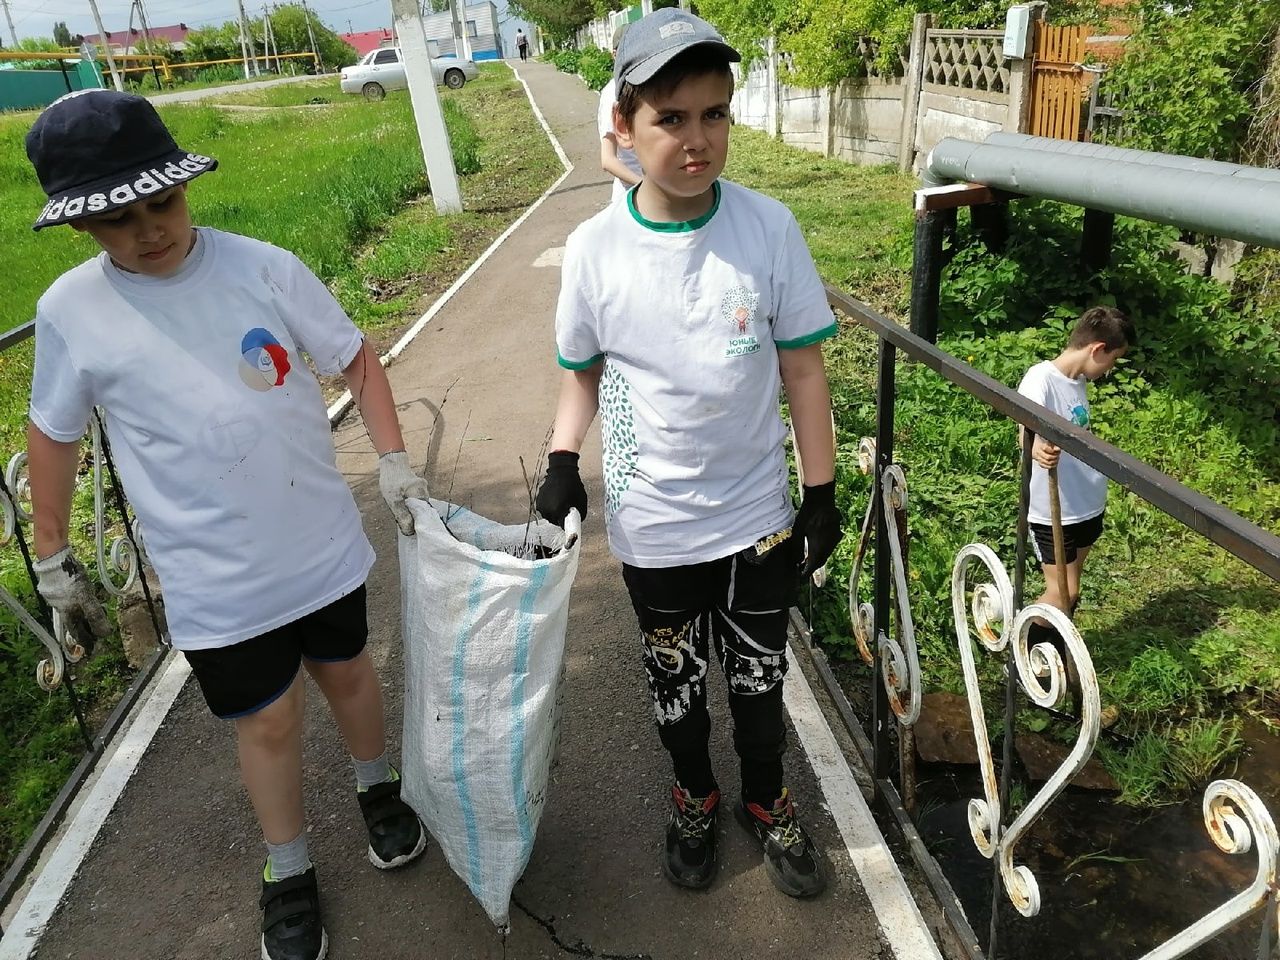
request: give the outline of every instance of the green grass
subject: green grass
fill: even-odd
[[[255,106],[282,107],[334,103],[354,103],[362,98],[342,93],[337,76],[325,76],[276,86],[240,91],[220,93],[208,99],[208,103]]]
[[[161,107],[180,144],[218,157],[220,169],[192,183],[190,194],[195,222],[256,236],[293,250],[330,285],[357,323],[377,340],[390,338],[419,312],[422,297],[442,288],[559,175],[561,166],[536,121],[521,88],[504,66],[491,66],[460,91],[442,92],[464,199],[464,213],[451,218],[438,217],[429,198],[419,143],[412,123],[407,96],[394,94],[378,104],[351,97],[314,110],[228,111],[206,106]],[[76,731],[65,692],[41,693],[35,685],[36,643],[0,608],[0,865],[7,865],[80,757]],[[6,248],[6,263],[20,267],[6,274],[6,297],[0,299],[0,329],[30,320],[40,293],[60,273],[96,252],[88,239],[64,227],[33,234],[29,226],[42,205],[40,191],[22,153],[21,140],[33,117],[0,118],[0,240]],[[31,361],[30,343],[0,354],[0,440],[7,455],[21,448]],[[80,669],[80,693],[99,716],[117,699],[132,676],[117,641],[104,642],[98,657]],[[73,512],[74,539],[81,557],[91,557],[92,513],[90,488],[81,482]],[[0,549],[0,582],[31,605],[34,601],[16,548]]]
[[[1012,387],[1031,364],[1060,351],[1070,321],[1091,301],[1117,302],[1137,317],[1142,342],[1109,381],[1091,388],[1097,434],[1268,529],[1280,531],[1280,426],[1274,416],[1278,374],[1276,304],[1242,308],[1224,286],[1186,275],[1166,255],[1168,231],[1121,221],[1114,266],[1094,283],[1075,272],[1079,212],[1043,205],[1017,204],[1010,251],[998,258],[968,241],[962,216],[959,251],[944,274],[941,347]],[[1252,711],[1274,717],[1280,691],[1280,586],[1114,484],[1109,493],[1106,531],[1088,561],[1077,624],[1089,646],[1105,701],[1118,704],[1127,741],[1100,751],[1128,804],[1158,804],[1190,794],[1241,749],[1237,713]],[[899,361],[895,449],[910,486],[912,607],[926,688],[964,692],[950,609],[950,570],[957,551],[971,540],[989,544],[1011,570],[1015,554],[1017,427],[919,364]],[[896,319],[905,317],[910,283],[913,181],[891,169],[855,167],[782,145],[758,132],[734,128],[728,176],[786,202],[797,216],[823,278]],[[875,433],[876,337],[852,323],[826,349],[838,435],[838,495],[848,534],[831,561],[832,579],[814,603],[815,627],[832,653],[853,656],[846,590],[871,483],[855,469],[858,440]],[[999,658],[985,657],[979,669],[991,710],[1003,703]],[[1025,596],[1033,600],[1043,587],[1038,572],[1029,574]],[[1045,727],[1044,718],[1025,710],[1019,721]],[[1049,734],[1063,738],[1071,732],[1050,724]],[[863,600],[870,598],[870,575],[863,582]]]

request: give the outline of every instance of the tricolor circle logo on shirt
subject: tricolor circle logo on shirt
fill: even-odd
[[[244,335],[241,344],[241,354],[240,375],[245,384],[254,390],[263,392],[282,385],[291,367],[286,350],[272,333],[263,328],[254,328]]]

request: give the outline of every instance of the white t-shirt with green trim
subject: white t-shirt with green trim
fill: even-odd
[[[197,244],[176,276],[158,279],[123,273],[103,254],[62,275],[40,299],[36,317],[36,347],[30,413],[34,425],[54,440],[71,443],[82,437],[93,406],[102,406],[115,461],[164,593],[173,646],[185,650],[224,647],[285,625],[344,596],[363,584],[375,559],[349,486],[338,469],[322,389],[300,355],[305,351],[323,374],[337,374],[355,358],[363,337],[321,282],[293,253],[244,237],[200,227]]]
[[[781,389],[778,350],[804,347],[835,335],[837,328],[817,271],[794,217],[783,204],[735,184],[719,180],[713,209],[697,221],[663,224],[646,222],[634,207],[634,192],[576,228],[567,241],[556,324],[559,363],[570,370],[605,362],[599,393],[606,493],[605,512],[610,548],[621,561],[640,567],[671,567],[721,559],[791,525],[793,514],[779,403]]]
[[[1043,361],[1030,368],[1019,384],[1018,392],[1078,426],[1089,430],[1091,423],[1085,378],[1072,379],[1063,374],[1052,361]],[[1107,493],[1107,481],[1104,475],[1064,452],[1060,456],[1058,467],[1059,497],[1063,524],[1077,523],[1104,513]],[[1052,519],[1048,486],[1048,470],[1033,463],[1028,518],[1032,523],[1051,524]]]

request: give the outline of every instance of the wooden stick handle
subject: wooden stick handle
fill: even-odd
[[[1057,575],[1059,595],[1064,606],[1064,611],[1070,613],[1066,607],[1070,604],[1063,529],[1062,525],[1058,473],[1056,466],[1047,470],[1051,514],[1055,567]]]

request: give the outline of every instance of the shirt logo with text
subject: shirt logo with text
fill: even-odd
[[[755,323],[759,298],[758,294],[743,286],[737,286],[730,289],[722,299],[720,307],[720,317],[730,328],[729,340],[724,356],[727,358],[745,356],[759,351],[760,344],[752,329]]]

